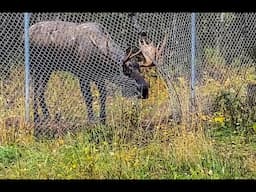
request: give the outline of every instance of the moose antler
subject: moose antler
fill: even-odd
[[[156,51],[156,47],[154,46],[152,42],[148,44],[146,42],[144,38],[141,43],[141,41],[139,41],[139,43],[140,49],[145,59],[145,62],[141,63],[140,65],[141,67],[145,67],[154,66],[153,62],[155,58]]]
[[[136,53],[132,54],[132,50],[131,48],[127,56],[126,57],[123,61],[123,63],[126,63],[127,61],[141,53],[141,50],[137,51]]]
[[[123,59],[123,63],[125,63],[129,60],[131,53],[132,55],[132,50],[131,48],[127,56]]]
[[[157,48],[156,57],[157,62],[158,61],[160,57],[163,52],[167,42],[167,34],[166,32],[164,39],[160,48],[159,49],[160,43],[158,44]]]
[[[160,42],[157,46],[156,48],[153,43],[154,42],[147,43],[143,38],[142,43],[140,40],[139,43],[140,49],[145,59],[145,62],[141,63],[140,66],[143,67],[151,67],[156,65],[156,63],[159,63],[160,56],[162,55],[162,51],[163,52],[166,45],[167,39],[167,35],[166,33],[163,41],[161,47],[160,46]]]
[[[156,63],[159,63],[160,56],[162,55],[162,51],[163,52],[166,45],[167,39],[167,35],[166,33],[164,39],[162,43],[163,44],[159,43],[156,48],[153,43],[154,42],[146,43],[145,39],[139,40],[139,45],[140,49],[136,53],[132,54],[132,50],[131,48],[128,54],[123,61],[123,63],[126,63],[127,61],[141,53],[143,53],[142,54],[144,58],[146,60],[140,63],[140,67],[149,67],[156,66]],[[160,46],[161,44],[161,48]]]

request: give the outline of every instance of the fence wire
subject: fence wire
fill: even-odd
[[[191,73],[191,13],[32,13],[30,19],[30,98],[30,120],[36,130],[35,135],[42,133],[55,132],[63,132],[75,129],[85,129],[91,123],[105,123],[113,125],[127,123],[129,118],[124,117],[125,111],[136,105],[140,107],[140,124],[146,127],[153,123],[158,124],[164,119],[168,122],[180,123],[190,115]],[[255,30],[255,13],[196,13],[196,60],[195,83],[196,105],[198,113],[209,114],[214,113],[214,104],[216,97],[221,91],[230,89],[246,98],[252,102],[254,97],[254,88],[250,78],[254,74]],[[23,119],[25,112],[25,100],[24,29],[24,13],[0,13],[1,32],[0,47],[1,54],[0,73],[0,118],[5,128],[9,126],[14,126],[15,119]],[[139,54],[129,60],[123,66],[123,61],[127,56],[130,50],[135,51],[142,50]],[[156,67],[138,67],[138,65],[145,65],[155,63]],[[137,99],[143,96],[147,99]]]

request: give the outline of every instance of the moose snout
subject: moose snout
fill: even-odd
[[[149,95],[149,86],[147,85],[138,85],[138,89],[137,87],[139,93],[138,96],[139,99],[148,99]]]

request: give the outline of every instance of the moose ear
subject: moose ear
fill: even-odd
[[[147,33],[144,31],[142,31],[138,34],[143,38],[147,37]]]

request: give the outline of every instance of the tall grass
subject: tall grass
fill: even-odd
[[[79,88],[78,81],[67,73],[55,73],[50,80],[46,93],[47,101],[53,121],[55,114],[61,113],[61,120],[57,123],[52,122],[44,131],[48,132],[50,128],[80,128],[75,131],[70,131],[54,139],[44,139],[37,141],[33,138],[33,125],[24,121],[23,71],[18,67],[11,76],[12,81],[5,88],[1,81],[0,106],[0,178],[59,179],[162,179],[184,179],[199,178],[204,179],[255,178],[256,172],[255,136],[248,142],[245,136],[237,134],[220,129],[222,124],[215,117],[210,114],[199,113],[192,117],[189,111],[189,86],[184,77],[179,77],[173,85],[180,100],[182,114],[180,123],[172,120],[172,104],[175,100],[169,102],[168,85],[159,78],[149,77],[151,86],[150,99],[141,101],[119,97],[118,94],[108,97],[107,120],[109,125],[87,125],[86,120],[86,109]],[[205,96],[217,93],[221,88],[216,80],[212,80],[197,88]],[[99,114],[98,93],[94,86],[93,90],[95,110]],[[233,78],[228,81],[232,84],[237,81]],[[198,108],[204,108],[204,103],[198,104]],[[227,87],[230,86],[227,80]]]

